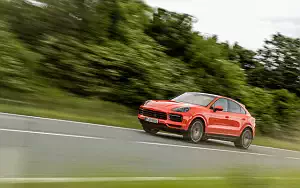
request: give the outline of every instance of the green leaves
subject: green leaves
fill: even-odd
[[[35,64],[39,58],[39,55],[32,52],[24,47],[16,38],[13,34],[9,32],[9,28],[5,22],[0,21],[0,78],[0,89],[9,89],[21,91],[32,91],[33,89],[32,80],[30,79],[34,78],[34,68]]]
[[[169,55],[175,57],[182,57],[184,56],[189,44],[192,42],[193,33],[192,30],[192,23],[193,19],[192,16],[185,14],[181,14],[173,12],[168,11],[160,8],[158,8],[154,13],[150,24],[146,31],[149,36],[153,37],[158,43],[166,47],[165,52]]]
[[[264,64],[264,70],[260,70],[259,72],[252,72],[251,76],[249,81],[254,85],[267,87],[271,89],[279,89],[283,88],[295,93],[300,96],[300,49],[300,39],[294,39],[283,35],[279,33],[272,36],[271,40],[267,40],[264,47],[258,51],[258,60]],[[255,73],[259,73],[263,71],[263,74],[268,75],[268,79],[264,78],[254,80],[258,75]],[[259,83],[256,82],[259,81]]]

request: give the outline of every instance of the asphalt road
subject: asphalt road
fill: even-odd
[[[49,177],[72,176],[129,175],[127,174],[165,176],[183,174],[196,174],[213,171],[218,171],[229,168],[242,167],[246,167],[252,169],[300,169],[300,152],[297,152],[257,146],[251,146],[247,151],[236,149],[232,143],[214,141],[210,141],[198,144],[193,144],[183,141],[182,137],[168,134],[160,134],[156,136],[149,135],[139,130],[121,128],[58,120],[54,120],[6,114],[0,113],[0,177]]]

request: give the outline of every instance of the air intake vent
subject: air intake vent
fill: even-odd
[[[170,120],[173,121],[178,122],[182,122],[182,115],[174,114],[170,114],[169,117]]]

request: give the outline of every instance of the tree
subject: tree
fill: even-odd
[[[257,73],[260,74],[268,75],[267,80],[265,77],[261,77],[260,83],[265,87],[273,89],[279,89],[283,88],[295,93],[300,97],[300,39],[296,39],[285,36],[279,33],[272,36],[271,40],[266,40],[263,48],[258,51],[258,60],[265,66],[263,71],[260,67],[259,71],[254,71],[251,77],[255,78]],[[250,79],[250,84],[256,85],[257,81]]]
[[[44,56],[39,63],[38,66],[39,73],[51,83],[56,86],[64,89],[70,92],[81,95],[86,95],[85,89],[89,87],[90,80],[89,79],[89,72],[90,68],[88,63],[83,57],[83,53],[82,53],[85,49],[85,45],[81,43],[81,41],[73,37],[61,35],[54,36],[47,36],[46,39],[42,41],[38,52]]]
[[[232,48],[230,46],[228,49],[228,59],[234,61],[239,62],[242,68],[247,71],[255,68],[258,66],[259,66],[257,61],[255,59],[256,54],[255,52],[244,48],[237,43],[235,43]]]
[[[40,40],[44,33],[51,31],[49,27],[49,21],[51,20],[49,16],[42,7],[38,7],[31,4],[27,1],[19,0],[13,0],[6,3],[5,12],[5,20],[9,23],[12,30],[17,37],[27,44],[33,47],[37,46]]]
[[[296,94],[289,93],[287,90],[283,89],[281,90],[277,90],[272,92],[273,96],[274,94],[273,106],[275,110],[276,114],[274,114],[274,116],[280,126],[280,132],[285,134],[286,135],[292,134],[299,130],[299,127],[297,123],[299,122],[300,109],[299,100],[295,95]]]
[[[15,36],[15,35],[11,33],[7,25],[4,21],[0,21],[0,81],[0,90],[6,89],[10,90],[28,92],[32,91],[34,89],[33,85],[35,76],[34,70],[35,64],[39,58],[38,54],[34,53],[27,49],[22,44]]]
[[[184,57],[187,49],[189,45],[192,41],[193,34],[192,29],[193,17],[187,14],[181,14],[173,12],[168,11],[164,9],[159,8],[154,12],[152,21],[149,27],[146,31],[146,33],[155,39],[160,44],[166,48],[165,52],[169,55],[173,57]]]
[[[280,127],[274,117],[276,113],[274,106],[274,96],[270,92],[265,90],[261,88],[253,87],[243,87],[242,101],[244,105],[245,105],[250,112],[252,116],[256,117],[256,121],[257,131],[260,133],[264,135],[273,135],[280,130]]]
[[[300,40],[287,37],[280,34],[275,34],[258,53],[248,50],[236,43],[232,46],[228,43],[219,43],[217,35],[208,37],[192,30],[194,20],[192,16],[169,11],[162,9],[153,9],[140,0],[38,0],[34,2],[26,0],[11,0],[9,1],[0,1],[0,91],[9,90],[18,91],[34,91],[37,97],[45,87],[59,88],[65,92],[77,95],[81,97],[94,97],[127,105],[135,108],[147,99],[165,99],[173,97],[187,91],[199,91],[227,96],[242,102],[256,118],[257,128],[263,134],[275,136],[279,134],[291,134],[299,128],[299,97],[289,92],[300,93],[299,67],[300,57]]]

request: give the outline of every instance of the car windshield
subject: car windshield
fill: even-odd
[[[213,101],[215,97],[211,95],[204,94],[198,93],[185,93],[173,99],[172,100],[172,101],[179,102],[187,103],[192,104],[203,106],[207,106]]]

